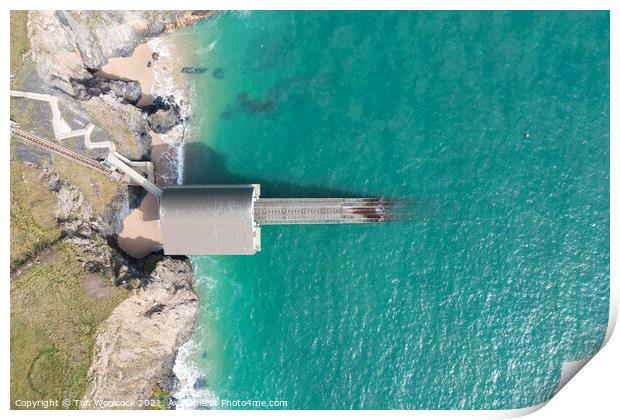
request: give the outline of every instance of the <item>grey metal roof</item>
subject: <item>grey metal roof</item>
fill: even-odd
[[[254,226],[253,213],[254,185],[202,185],[200,186],[184,186],[164,187],[160,202],[160,219],[162,231],[164,253],[168,255],[246,254],[254,254],[259,246],[255,244],[260,237]]]

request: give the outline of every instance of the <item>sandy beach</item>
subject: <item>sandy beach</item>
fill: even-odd
[[[159,203],[157,198],[151,194],[147,194],[143,199],[139,207],[132,210],[130,214],[126,217],[123,223],[123,229],[118,238],[118,246],[134,258],[142,258],[162,248],[162,241],[160,224],[159,219]]]
[[[156,60],[154,60],[153,51],[146,42],[136,47],[132,55],[128,57],[119,57],[111,58],[107,64],[99,71],[95,73],[95,76],[118,80],[134,80],[140,83],[142,91],[142,97],[137,105],[142,106],[147,105],[152,102],[153,98],[151,93],[154,83],[154,74],[153,67]]]
[[[142,96],[137,106],[144,106],[150,104],[154,98],[154,90],[156,86],[156,78],[155,71],[169,71],[173,68],[170,56],[163,56],[152,48],[145,42],[137,47],[131,56],[112,58],[99,72],[95,73],[96,76],[119,80],[135,80],[140,83],[142,90]],[[123,223],[123,228],[118,238],[118,244],[121,249],[133,257],[142,258],[153,252],[160,250],[162,246],[161,230],[159,218],[159,201],[151,194],[147,194],[141,202],[140,206],[132,210]],[[150,159],[154,164],[156,184],[166,184],[170,177],[166,175],[174,164],[173,160],[176,155],[175,149],[171,147],[157,134],[151,131],[152,147]]]

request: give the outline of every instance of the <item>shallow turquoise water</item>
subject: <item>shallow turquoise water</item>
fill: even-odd
[[[190,359],[205,375],[195,388],[208,388],[221,399],[288,400],[288,408],[519,408],[548,400],[557,384],[562,362],[592,355],[601,345],[607,325],[609,296],[609,13],[588,13],[314,12],[253,12],[225,14],[184,31],[178,40],[195,49],[187,64],[209,68],[207,73],[192,75],[195,93],[192,139],[186,147],[185,183],[261,182],[263,196],[381,195],[411,200],[412,221],[374,226],[264,226],[261,253],[254,256],[196,257],[196,286],[203,303]]]

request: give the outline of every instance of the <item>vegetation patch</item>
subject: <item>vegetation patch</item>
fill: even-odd
[[[30,45],[27,32],[27,11],[10,11],[10,71],[12,75],[16,74],[26,59],[24,57],[30,49]]]
[[[86,199],[91,205],[96,216],[102,216],[106,208],[114,199],[120,186],[112,180],[104,175],[94,171],[66,158],[54,155],[52,158],[54,167],[60,178],[68,181],[80,189]]]
[[[152,393],[151,400],[155,403],[151,405],[150,404],[150,408],[156,410],[166,410],[171,409],[171,398],[170,394],[166,391],[158,384]]]
[[[54,194],[46,187],[39,176],[40,172],[35,168],[13,158],[14,154],[14,145],[12,151],[12,159],[10,165],[10,192],[11,196],[10,213],[10,227],[11,231],[10,244],[10,259],[11,271],[22,264],[38,252],[61,237],[62,232],[53,215],[53,211],[56,201]]]
[[[98,98],[93,98],[80,104],[85,109],[94,125],[101,128],[109,133],[119,152],[125,155],[129,153],[136,153],[138,149],[137,143],[134,139],[134,133],[130,128],[132,124],[132,116],[139,116],[140,110],[134,109],[135,114],[128,115],[127,111],[132,109],[131,107],[125,108],[119,108],[119,104],[106,102]]]
[[[38,262],[22,270],[11,282],[11,340],[10,345],[11,407],[16,409],[15,400],[66,399],[80,399],[85,394],[87,374],[92,359],[95,336],[97,328],[129,293],[126,289],[115,287],[105,296],[97,297],[86,294],[82,286],[83,277],[95,275],[85,272],[77,258],[75,248],[68,242],[62,241],[50,248]]]

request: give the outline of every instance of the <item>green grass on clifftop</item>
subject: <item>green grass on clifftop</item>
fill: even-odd
[[[24,269],[11,281],[11,343],[10,347],[11,407],[16,409],[15,400],[76,399],[83,397],[87,386],[86,379],[91,362],[96,331],[99,325],[128,294],[127,290],[115,287],[106,279],[95,274],[85,272],[76,257],[76,249],[65,241],[50,247],[38,256],[34,264]]]
[[[171,398],[170,394],[166,391],[158,384],[156,388],[153,391],[151,395],[151,400],[153,403],[150,407],[150,409],[157,410],[167,410],[171,409]]]
[[[93,208],[95,215],[102,216],[107,206],[112,202],[122,186],[103,175],[70,160],[57,156],[52,157],[54,167],[60,178],[78,187],[83,194],[85,199]]]
[[[13,76],[18,71],[24,61],[23,56],[29,51],[30,47],[27,32],[27,11],[10,11],[10,71]]]
[[[39,177],[40,172],[36,168],[29,166],[14,158],[14,150],[11,151],[12,159],[10,165],[10,191],[11,195],[10,222],[11,235],[10,240],[10,263],[12,271],[39,251],[60,238],[62,232],[53,215],[56,200],[52,192],[47,189]]]

